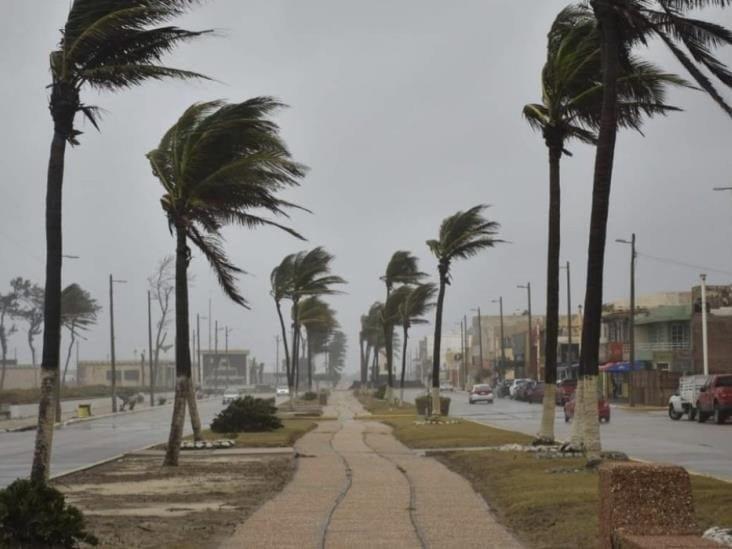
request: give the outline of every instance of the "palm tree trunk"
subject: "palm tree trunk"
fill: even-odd
[[[549,146],[550,179],[549,190],[547,282],[547,296],[546,311],[544,389],[542,418],[539,436],[539,441],[543,443],[553,443],[555,436],[555,404],[557,372],[557,356],[559,315],[560,237],[561,199],[560,176],[560,163],[562,152],[562,140],[557,136],[545,135]],[[550,128],[544,133],[548,134],[554,130]]]
[[[441,342],[442,320],[444,300],[447,280],[447,266],[441,263],[439,266],[439,272],[440,276],[438,297],[436,307],[433,353],[432,386],[432,411],[433,415],[440,415],[440,381],[439,377],[440,373],[440,352]]]
[[[286,329],[279,301],[275,300],[276,306],[281,328],[286,364],[286,376],[289,389],[291,392],[293,389],[293,385],[292,370],[290,362],[290,358]],[[278,364],[276,368],[280,368]]]
[[[400,402],[404,403],[404,387],[405,383],[406,361],[407,346],[408,334],[408,326],[404,323],[403,330],[403,344],[401,365],[400,388]]]
[[[171,422],[171,427],[163,466],[177,466],[178,462],[185,418],[186,404],[191,394],[191,361],[189,345],[188,300],[188,281],[187,277],[188,257],[188,251],[185,228],[179,224],[176,228],[177,245],[176,250],[176,305],[175,309],[176,317],[176,333],[175,344],[176,366],[176,383],[173,412]]]
[[[39,411],[31,476],[32,481],[45,483],[49,475],[52,446],[55,408],[53,402],[59,367],[61,336],[62,207],[62,193],[64,170],[64,161],[67,138],[71,135],[76,106],[74,100],[78,103],[78,94],[55,84],[52,92],[51,107],[54,123],[54,133],[51,145],[47,177],[46,212],[46,258],[43,350],[41,368],[41,382],[39,404]]]
[[[602,309],[604,259],[607,231],[607,224],[614,155],[617,132],[617,85],[620,44],[617,19],[611,6],[592,3],[602,35],[603,96],[595,164],[588,255],[588,261],[580,364],[581,374],[585,381],[585,392],[584,443],[588,462],[599,460],[601,448],[597,407],[597,382]]]
[[[55,403],[56,407],[55,418],[55,422],[61,422],[62,418],[61,399],[61,390],[64,385],[74,343],[75,343],[75,330],[72,323],[71,330],[71,340],[67,352],[64,369],[60,381],[57,380],[55,395]]]
[[[190,390],[189,391],[187,401],[189,413],[194,439],[197,442],[203,440],[201,422],[196,399],[196,391],[193,383],[189,383]]]

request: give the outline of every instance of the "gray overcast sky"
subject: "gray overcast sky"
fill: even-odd
[[[523,104],[540,99],[539,75],[545,55],[545,33],[566,0],[410,0],[366,2],[335,0],[212,0],[175,23],[190,28],[217,28],[221,36],[185,45],[167,60],[171,65],[200,71],[218,79],[219,83],[154,83],[117,95],[85,93],[84,100],[106,109],[101,135],[80,121],[82,145],[68,152],[64,196],[64,251],[82,258],[65,262],[64,283],[78,282],[105,306],[98,324],[80,350],[82,359],[106,358],[109,344],[107,277],[110,272],[130,282],[116,290],[118,357],[127,359],[146,345],[146,279],[160,258],[175,251],[158,199],[162,194],[144,156],[191,102],[222,97],[234,101],[264,94],[277,96],[292,107],[277,117],[296,158],[313,168],[302,187],[287,197],[315,211],[314,215],[295,213],[291,223],[310,239],[306,245],[272,230],[227,229],[227,249],[236,263],[251,273],[239,282],[253,309],[247,312],[226,301],[203,259],[196,254],[191,270],[197,279],[191,293],[191,312],[205,314],[211,296],[216,319],[233,327],[229,347],[251,348],[259,359],[272,365],[277,321],[268,289],[268,274],[285,254],[319,244],[336,254],[335,270],[349,281],[348,294],[331,300],[349,337],[351,369],[356,369],[358,316],[385,293],[378,279],[390,254],[399,248],[415,251],[425,271],[437,270],[424,242],[435,235],[443,217],[478,203],[491,203],[490,216],[503,224],[502,235],[513,243],[454,266],[454,285],[448,290],[444,323],[448,329],[477,304],[488,314],[497,308],[489,300],[503,294],[507,313],[525,307],[525,294],[515,284],[532,281],[535,312],[544,308],[547,199],[547,158],[541,137],[531,132],[520,116]],[[697,92],[673,92],[672,101],[686,111],[646,124],[646,138],[625,131],[619,139],[609,227],[605,300],[626,295],[629,250],[613,240],[637,232],[639,251],[732,272],[732,197],[711,192],[714,185],[732,185],[732,123],[715,104]],[[43,284],[45,175],[52,127],[47,109],[48,53],[56,46],[69,2],[65,0],[1,0],[0,67],[5,76],[0,96],[3,191],[0,203],[0,292],[18,274]],[[563,161],[562,261],[572,261],[574,304],[583,300],[593,152],[588,146],[573,145],[574,157]],[[638,291],[686,290],[697,281],[698,270],[639,259]],[[671,71],[681,69],[657,43],[645,53]],[[30,356],[23,336],[16,333],[10,345],[24,361]],[[709,10],[701,15],[731,27],[732,13]],[[710,283],[732,282],[732,276],[710,272]],[[722,52],[722,59],[732,66],[732,48]]]

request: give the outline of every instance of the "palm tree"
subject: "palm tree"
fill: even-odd
[[[408,332],[412,325],[428,323],[423,317],[435,305],[432,301],[437,291],[436,285],[432,283],[427,283],[414,286],[403,286],[397,289],[393,295],[404,294],[397,299],[399,305],[397,313],[398,319],[403,331],[401,375],[400,376],[400,401],[404,403],[404,390],[406,366],[406,355],[408,339]]]
[[[299,307],[298,316],[300,323],[305,329],[307,337],[307,349],[308,391],[312,391],[312,379],[313,369],[312,364],[313,352],[317,353],[324,352],[328,338],[333,331],[338,327],[338,323],[335,318],[335,313],[329,305],[316,296],[310,296],[299,303]]]
[[[167,217],[170,230],[176,237],[175,303],[176,321],[176,392],[170,433],[164,465],[177,466],[187,397],[191,389],[191,361],[189,343],[187,267],[191,258],[190,241],[210,263],[225,294],[237,304],[248,307],[236,286],[236,275],[243,272],[231,263],[224,252],[221,230],[225,224],[237,224],[245,227],[274,226],[300,238],[297,232],[259,214],[262,209],[276,215],[286,215],[285,210],[293,205],[276,196],[279,191],[298,184],[306,169],[292,160],[290,153],[279,135],[279,129],[269,116],[283,105],[269,97],[260,97],[232,104],[216,101],[191,105],[166,133],[157,148],[147,155],[154,174],[164,188],[161,204]]]
[[[590,0],[601,33],[602,69],[602,95],[593,183],[593,191],[588,252],[588,261],[580,362],[580,375],[585,385],[585,417],[592,420],[585,422],[584,440],[589,462],[599,460],[600,450],[599,427],[596,417],[596,393],[601,325],[604,260],[609,204],[616,140],[620,114],[618,106],[619,84],[624,53],[655,38],[660,39],[697,83],[728,115],[732,116],[732,108],[722,97],[705,70],[725,86],[732,87],[732,74],[712,51],[719,46],[732,44],[732,31],[718,24],[688,17],[689,11],[709,7],[726,7],[732,5],[732,0]]]
[[[46,268],[41,392],[35,448],[31,477],[34,481],[45,482],[48,477],[50,454],[52,445],[54,412],[52,404],[60,362],[61,322],[62,216],[62,190],[66,144],[77,145],[80,132],[74,125],[74,119],[79,112],[98,129],[98,110],[82,102],[81,91],[85,88],[107,91],[115,91],[137,86],[148,80],[202,78],[200,74],[160,65],[161,58],[180,43],[194,39],[209,31],[190,31],[167,25],[155,27],[186,12],[196,0],[73,0],[63,29],[58,49],[50,54],[50,66],[52,79],[49,105],[54,127],[47,174],[46,215]]]
[[[62,292],[61,305],[62,325],[68,329],[70,337],[63,373],[56,385],[56,421],[61,421],[61,401],[60,396],[61,390],[64,386],[72,351],[77,338],[82,337],[80,333],[86,331],[97,322],[97,313],[102,309],[87,291],[82,289],[79,285],[74,283],[66,287]]]
[[[287,296],[292,302],[291,312],[293,327],[292,354],[292,367],[295,377],[294,388],[296,392],[299,386],[300,356],[300,346],[301,342],[300,333],[301,323],[299,317],[299,304],[301,299],[311,296],[317,296],[334,295],[340,293],[333,286],[347,283],[344,279],[339,276],[331,274],[331,266],[334,256],[321,247],[317,247],[309,251],[303,251],[294,255],[292,259],[292,268]]]
[[[553,24],[548,36],[547,59],[542,72],[542,103],[525,105],[522,113],[532,128],[541,132],[549,152],[549,220],[548,235],[545,385],[542,420],[538,441],[553,444],[554,438],[555,397],[557,370],[557,343],[559,319],[560,196],[560,162],[563,154],[572,155],[566,148],[568,142],[574,140],[590,144],[596,144],[602,88],[598,83],[601,79],[600,33],[591,9],[583,5],[571,5],[560,12]],[[632,56],[625,56],[619,86],[619,124],[639,130],[643,115],[665,114],[676,109],[663,103],[667,85],[688,85],[676,75],[663,73],[653,65]],[[578,427],[582,421],[575,421],[574,427]]]
[[[385,304],[388,304],[391,293],[395,285],[400,284],[415,284],[428,275],[419,271],[417,266],[418,260],[411,252],[401,250],[394,253],[388,262],[385,274],[379,278],[384,282],[386,289],[386,297]],[[393,397],[393,340],[394,322],[386,317],[383,321],[383,326],[388,379],[386,399],[390,401]]]
[[[455,260],[467,259],[476,255],[482,250],[493,247],[503,241],[496,238],[500,225],[496,222],[487,219],[482,215],[487,205],[479,205],[464,211],[459,211],[442,221],[437,239],[427,241],[427,246],[438,261],[439,285],[439,290],[436,308],[433,355],[432,388],[432,405],[433,413],[439,415],[440,411],[439,381],[440,367],[440,351],[442,324],[442,316],[446,286],[451,284],[450,266]]]

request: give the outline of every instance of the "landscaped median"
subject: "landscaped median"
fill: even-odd
[[[511,444],[528,445],[533,440],[530,436],[448,416],[443,423],[429,423],[415,413],[414,406],[396,407],[370,397],[360,397],[365,408],[375,414],[373,418],[392,427],[395,437],[411,449],[436,450],[430,455],[467,479],[506,525],[529,547],[545,549],[598,548],[598,472],[585,468],[585,460],[581,457],[548,458],[544,452],[521,452],[499,447]],[[732,483],[692,474],[691,479],[697,522],[702,529],[714,526],[732,527]],[[451,448],[472,448],[471,451],[444,451]],[[493,447],[492,449],[476,450],[480,447]]]

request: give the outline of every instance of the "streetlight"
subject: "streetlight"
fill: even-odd
[[[494,303],[499,302],[500,326],[501,350],[501,368],[503,371],[504,376],[505,374],[505,346],[504,329],[503,306],[503,301],[501,295],[498,300],[493,300],[490,302]]]
[[[479,335],[478,333],[479,355],[479,368],[482,373],[483,367],[483,353],[482,338],[482,334],[481,313],[479,305],[477,308],[470,309],[473,311],[477,311],[478,321],[478,329]]]
[[[533,352],[532,329],[531,293],[531,285],[528,281],[526,285],[517,285],[518,288],[527,290],[528,304],[528,352],[527,356],[528,360],[528,375],[533,374]],[[538,371],[536,373],[535,377],[538,377]]]
[[[115,347],[114,316],[113,287],[114,283],[122,284],[128,282],[125,280],[118,280],[114,279],[112,273],[109,276],[109,288],[110,310],[110,331],[111,335],[110,346],[111,368],[112,410],[113,414],[117,412],[116,393],[116,370]]]
[[[616,242],[629,245],[631,246],[630,277],[630,305],[629,328],[629,343],[630,347],[629,354],[629,358],[632,372],[635,362],[635,350],[634,329],[635,325],[634,321],[635,311],[635,265],[637,256],[636,247],[636,236],[633,232],[630,241],[623,239],[616,239]]]

